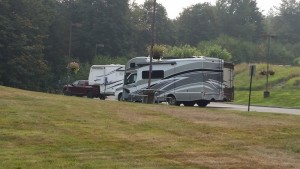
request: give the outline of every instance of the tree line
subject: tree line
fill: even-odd
[[[75,75],[71,75],[71,78],[87,78],[90,65],[96,64],[125,63],[127,59],[138,56],[148,56],[147,47],[151,42],[151,27],[153,7],[153,0],[146,0],[143,5],[127,0],[0,0],[0,85],[10,86],[24,89],[49,92],[70,80],[67,65],[73,61],[78,62],[81,70]],[[265,17],[257,6],[256,0],[217,0],[216,5],[208,3],[198,3],[187,8],[175,19],[168,19],[165,7],[157,3],[155,30],[155,43],[166,47],[165,57],[171,56],[176,57],[189,57],[193,55],[203,55],[222,58],[230,60],[236,64],[243,62],[265,62],[267,58],[268,48],[266,37],[271,37],[270,63],[277,64],[300,64],[300,2],[296,0],[282,0],[281,4],[278,9],[272,11]]]

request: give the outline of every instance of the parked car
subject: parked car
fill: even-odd
[[[81,97],[86,96],[89,98],[99,97],[99,90],[100,90],[98,86],[95,86],[89,85],[88,80],[77,80],[72,83],[64,86],[63,89],[64,96],[65,95],[73,96],[77,96]]]

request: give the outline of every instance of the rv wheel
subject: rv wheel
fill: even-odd
[[[171,97],[170,95],[167,101],[169,105],[174,105],[179,106],[180,104],[180,102],[177,102],[175,96],[171,95]]]
[[[121,92],[118,96],[118,101],[121,101],[122,97],[122,93]]]
[[[207,101],[201,100],[203,101],[198,101],[197,104],[199,107],[206,107],[207,105],[208,103],[209,105],[209,101]]]

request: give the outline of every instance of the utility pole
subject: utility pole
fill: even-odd
[[[152,23],[151,26],[151,41],[150,56],[149,72],[148,83],[148,87],[149,89],[151,85],[151,81],[152,67],[152,63],[153,53],[153,49],[155,42],[155,24],[156,20],[155,22],[156,12],[156,0],[154,0],[153,9]]]
[[[263,36],[263,37],[267,38],[268,48],[266,60],[267,64],[266,80],[266,90],[264,92],[264,98],[268,98],[270,96],[270,92],[268,91],[269,81],[268,83],[269,79],[269,74],[270,74],[269,70],[269,66],[270,52],[270,44],[271,38],[275,38],[277,36],[275,35],[267,34]]]
[[[68,53],[69,59],[71,57],[71,53],[72,41],[72,28],[73,24],[71,20],[69,28],[69,42]]]

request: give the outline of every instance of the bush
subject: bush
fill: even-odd
[[[299,57],[295,59],[294,58],[293,64],[296,65],[300,65],[300,57]]]
[[[185,44],[187,45],[182,45],[178,47],[174,46],[176,47],[170,47],[172,46],[167,47],[167,52],[165,54],[166,57],[172,57],[185,58],[195,56],[202,56],[201,51],[194,47],[190,47],[192,46]]]
[[[226,60],[231,60],[232,58],[231,52],[230,54],[225,48],[223,48],[219,45],[214,44],[212,45],[206,45],[203,50],[203,54],[208,57],[220,58]]]

